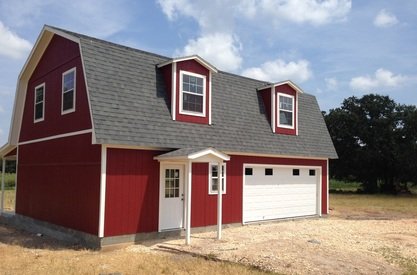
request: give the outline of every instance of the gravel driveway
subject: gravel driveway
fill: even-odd
[[[417,266],[417,218],[395,220],[355,218],[330,217],[328,218],[302,219],[298,220],[248,225],[225,229],[223,229],[223,240],[216,240],[216,232],[211,232],[192,234],[192,244],[188,246],[184,245],[184,239],[169,240],[155,244],[148,244],[147,249],[154,250],[160,250],[161,246],[204,255],[215,258],[257,266],[264,270],[288,274],[403,274],[408,265]],[[140,249],[137,245],[130,249]]]

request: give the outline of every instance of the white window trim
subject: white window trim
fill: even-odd
[[[180,114],[190,115],[195,116],[202,117],[206,117],[206,95],[207,91],[206,82],[206,76],[186,71],[180,70],[180,75],[179,92],[180,90],[179,96]],[[183,110],[183,88],[182,90],[183,84],[183,76],[184,74],[196,77],[203,78],[203,111],[202,113],[185,110]]]
[[[33,112],[34,116],[33,115],[34,120],[34,124],[35,123],[39,122],[44,121],[45,115],[45,94],[46,90],[45,83],[43,83],[35,87],[34,92],[34,108]],[[41,88],[42,86],[43,88],[43,97],[42,101],[43,105],[42,113],[42,117],[38,119],[36,119],[36,93],[37,89]]]
[[[65,71],[62,75],[62,80],[61,99],[61,115],[64,115],[70,113],[75,112],[76,100],[76,67],[75,67]],[[73,102],[73,108],[63,111],[64,100],[64,77],[68,74],[72,73],[73,71],[74,73],[74,83]]]
[[[212,190],[212,170],[212,166],[216,166],[219,164],[215,163],[209,163],[209,174],[208,181],[209,191],[209,195],[216,195],[218,194],[217,190]],[[227,176],[226,171],[227,173],[226,167],[226,163],[223,163],[222,168],[224,171],[224,177],[223,175],[224,183],[224,190],[222,190],[222,194],[226,194],[227,187],[227,183],[226,180]],[[220,178],[221,177],[221,173],[219,173]]]
[[[294,129],[295,123],[295,98],[294,96],[278,92],[277,95],[276,99],[277,101],[276,108],[277,106],[277,124],[279,128],[281,128]],[[291,126],[285,125],[280,123],[280,104],[279,100],[280,96],[291,98],[293,103],[292,106],[292,124]],[[286,111],[285,109],[284,111]]]

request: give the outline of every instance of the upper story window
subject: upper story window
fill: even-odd
[[[193,73],[181,71],[180,74],[180,113],[185,114],[199,116],[205,116],[206,96],[206,78],[205,76]]]
[[[45,100],[45,85],[44,83],[40,85],[36,87],[35,86],[34,101],[34,121],[35,123],[44,120]]]
[[[209,194],[217,194],[218,190],[218,177],[219,179],[218,165],[216,164],[210,164],[210,168],[209,187]],[[222,194],[226,194],[226,166],[224,163],[222,166],[221,176],[222,190]]]
[[[282,93],[278,93],[278,116],[277,120],[278,122],[278,127],[288,128],[293,129],[294,127],[294,96],[281,94]]]
[[[70,113],[75,111],[75,106],[76,84],[76,68],[73,68],[63,73],[62,82],[62,114]]]

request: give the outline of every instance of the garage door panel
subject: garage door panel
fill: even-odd
[[[265,175],[265,168],[272,168],[269,166],[263,166],[259,167],[251,167],[253,170],[253,176],[245,176],[244,205],[243,221],[246,222],[285,218],[312,215],[317,215],[317,201],[318,181],[317,174],[313,176],[309,175],[309,168],[277,167],[273,167],[273,175]],[[300,175],[297,176],[293,175],[293,169],[299,169]]]

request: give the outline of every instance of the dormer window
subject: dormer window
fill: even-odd
[[[294,127],[294,96],[278,93],[278,102],[277,106],[279,106],[277,121],[278,121],[278,127],[288,128],[293,129]]]
[[[183,114],[199,116],[205,116],[206,96],[206,77],[202,75],[197,74],[184,71],[180,71],[180,113]]]

